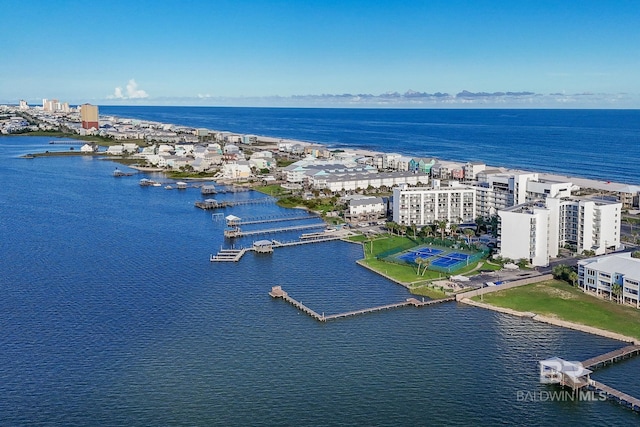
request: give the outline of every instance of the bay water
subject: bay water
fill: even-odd
[[[193,207],[202,198],[197,187],[182,191],[138,186],[140,177],[165,180],[160,174],[113,178],[114,162],[84,157],[19,158],[23,154],[69,148],[49,145],[49,137],[1,137],[0,142],[0,291],[0,425],[495,425],[502,424],[547,425],[630,425],[639,422],[638,415],[611,402],[566,402],[523,398],[526,394],[555,389],[538,383],[537,360],[555,356],[578,361],[621,347],[620,342],[453,303],[388,311],[321,324],[267,293],[276,284],[313,309],[328,314],[399,301],[409,296],[405,289],[355,264],[363,256],[360,245],[337,242],[278,249],[271,255],[247,254],[239,263],[210,263],[208,255],[232,244],[222,238],[223,223],[212,219],[211,213]],[[640,397],[638,358],[597,371],[592,377]],[[291,212],[271,204],[232,207],[224,212],[236,215],[277,215]],[[264,197],[253,193],[218,195],[220,199]],[[298,234],[277,235],[280,240],[294,239]]]

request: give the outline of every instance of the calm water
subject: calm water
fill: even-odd
[[[281,301],[272,300],[267,294],[272,285],[280,285],[304,303],[326,314],[402,300],[408,296],[404,289],[354,264],[363,253],[358,245],[336,242],[277,250],[272,256],[247,255],[238,263],[210,263],[208,257],[223,245],[222,224],[192,205],[201,196],[195,187],[182,191],[139,187],[141,175],[113,179],[114,164],[105,160],[76,158],[19,159],[17,155],[53,149],[46,138],[0,137],[0,254],[0,425],[434,425],[517,424],[540,425],[629,425],[640,422],[639,416],[610,402],[517,402],[518,391],[549,390],[537,383],[537,360],[555,355],[577,361],[620,347],[618,342],[451,303],[422,309],[408,308],[320,324]],[[593,376],[640,397],[639,358],[610,367]],[[275,214],[284,210],[272,205],[227,209],[236,215]],[[261,197],[246,193],[226,197]]]
[[[504,166],[536,171],[566,174],[609,181],[639,184],[640,176],[637,167],[640,161],[640,110],[492,110],[348,109],[250,108],[186,107],[126,107],[100,106],[100,113],[198,127],[324,143],[336,148],[362,148],[386,152],[396,152],[411,156],[434,156],[445,160],[470,161],[483,161],[489,165]]]

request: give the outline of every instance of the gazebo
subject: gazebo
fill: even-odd
[[[273,242],[270,240],[260,240],[253,243],[253,248],[255,252],[260,253],[269,253],[273,252]]]
[[[558,384],[569,387],[574,391],[579,389],[588,385],[590,380],[589,375],[593,372],[587,369],[579,362],[575,362],[567,361],[557,357],[553,357],[539,362],[540,368],[540,382],[546,384]]]
[[[239,225],[239,223],[241,220],[241,218],[234,215],[229,215],[225,217],[226,223],[227,221],[227,226],[231,227]]]

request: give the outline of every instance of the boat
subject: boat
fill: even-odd
[[[134,173],[130,173],[124,172],[122,171],[117,168],[116,168],[113,173],[113,177],[132,176],[133,174]]]
[[[144,178],[139,181],[140,186],[160,186],[161,184],[155,181],[145,178]]]

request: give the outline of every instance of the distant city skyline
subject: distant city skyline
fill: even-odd
[[[100,105],[176,105],[354,107],[495,108],[640,108],[640,55],[639,2],[618,0],[606,2],[587,0],[575,4],[561,1],[377,1],[201,1],[110,1],[91,6],[74,1],[62,0],[58,2],[17,2],[4,10],[3,58],[0,64],[0,103],[18,103],[21,98],[33,105],[52,98],[75,105],[88,102]]]

